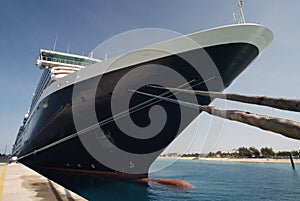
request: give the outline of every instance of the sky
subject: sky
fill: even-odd
[[[35,66],[36,59],[40,48],[52,49],[57,34],[56,50],[65,52],[69,48],[71,53],[88,55],[97,45],[118,34],[135,29],[150,28],[166,29],[184,34],[218,26],[236,23],[232,14],[237,8],[235,0],[220,1],[216,0],[203,1],[195,0],[153,0],[149,1],[141,0],[116,1],[112,0],[85,0],[47,0],[43,1],[33,0],[0,0],[0,93],[0,153],[4,152],[6,145],[9,153],[13,144],[19,127],[31,101],[32,96],[42,71]],[[261,23],[271,29],[274,34],[274,39],[270,47],[251,64],[231,85],[225,92],[290,98],[300,98],[299,88],[300,84],[299,50],[300,40],[299,12],[300,2],[275,0],[251,1],[244,1],[244,14],[247,22]],[[201,114],[185,132],[169,147],[167,151],[204,152],[223,150],[231,150],[241,146],[272,147],[276,150],[300,150],[300,141],[288,139],[279,135],[235,122],[224,121]],[[254,106],[231,102],[227,102],[227,109],[237,109],[300,121],[300,114],[264,107]],[[218,105],[218,101],[212,104]],[[199,129],[194,129],[199,125]]]

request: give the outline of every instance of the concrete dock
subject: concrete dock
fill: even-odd
[[[10,164],[0,163],[0,201],[48,201],[56,201],[54,200],[63,201],[80,201],[87,200],[68,190],[34,171],[21,164],[15,163]]]

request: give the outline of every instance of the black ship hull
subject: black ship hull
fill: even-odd
[[[88,79],[75,84],[80,88],[80,93],[74,93],[74,85],[63,88],[51,94],[40,102],[33,114],[26,132],[31,133],[19,153],[19,161],[29,167],[43,174],[51,171],[68,172],[117,177],[132,179],[144,178],[148,176],[147,171],[151,164],[159,155],[176,137],[199,113],[187,108],[186,112],[192,114],[183,121],[183,126],[180,126],[182,109],[176,104],[163,101],[152,100],[148,97],[133,93],[130,103],[129,108],[148,101],[150,102],[129,115],[135,124],[141,127],[147,127],[151,122],[148,113],[155,104],[164,108],[167,118],[165,124],[158,134],[150,138],[138,138],[144,133],[133,133],[136,137],[128,135],[118,127],[116,120],[106,121],[113,116],[111,108],[112,93],[119,80],[127,73],[137,68],[144,67],[144,73],[131,79],[125,88],[129,89],[148,76],[162,76],[160,71],[153,70],[149,72],[147,65],[162,65],[171,68],[183,76],[195,90],[208,90],[203,77],[195,71],[193,66],[181,58],[197,58],[198,50],[194,50],[178,55],[173,55],[139,64],[104,74],[101,78],[101,85],[98,77]],[[220,74],[225,88],[237,77],[258,54],[259,50],[253,45],[245,43],[234,43],[208,47],[204,49],[211,58]],[[104,163],[93,155],[83,141],[95,142],[89,148],[109,154],[112,145],[127,153],[136,155],[151,154],[142,161],[134,161],[134,158],[122,159],[121,167],[115,168]],[[105,122],[99,125],[107,138],[102,142],[95,129],[84,130],[78,130],[74,122],[74,111],[85,112],[92,102],[94,106],[98,122]],[[141,86],[139,90],[149,93],[159,95],[167,91]],[[197,104],[208,105],[213,100],[205,97],[197,97]],[[125,90],[115,96],[116,101],[123,101],[123,95],[130,92]],[[142,165],[142,171],[130,172],[130,170]],[[95,94],[90,91],[90,86],[97,86]],[[169,93],[169,98],[176,98],[174,94]],[[84,125],[88,128],[94,122]],[[205,69],[205,65],[196,67]],[[213,90],[222,91],[222,87]]]

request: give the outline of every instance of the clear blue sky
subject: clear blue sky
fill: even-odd
[[[232,12],[236,11],[235,0],[225,1],[213,0],[205,1],[191,0],[187,1],[177,0],[160,0],[144,1],[140,0],[118,1],[101,1],[61,0],[41,1],[33,0],[19,1],[0,0],[0,57],[1,61],[0,88],[1,93],[0,100],[0,152],[4,151],[6,144],[10,150],[23,117],[28,109],[32,95],[40,76],[41,72],[34,64],[40,48],[52,49],[55,37],[58,33],[57,50],[66,51],[69,43],[71,53],[87,54],[100,43],[117,34],[134,29],[145,28],[159,28],[168,29],[184,34],[217,26],[234,23]],[[244,1],[245,5],[244,11],[247,22],[259,22],[268,27],[274,32],[274,40],[272,45],[225,91],[256,95],[264,95],[280,97],[300,98],[299,88],[300,84],[299,50],[300,42],[299,10],[300,2],[296,1],[290,2],[278,0],[252,1]],[[232,122],[226,121],[220,137],[216,136],[208,136],[213,140],[218,139],[217,144],[210,144],[207,148],[200,146],[205,136],[205,126],[198,131],[197,136],[189,151],[204,151],[229,150],[241,146],[271,146],[278,150],[300,149],[300,142],[287,139],[269,132]],[[288,112],[272,109],[233,103],[228,103],[227,107],[292,119],[300,121],[300,115]],[[192,128],[182,136],[181,142],[188,143],[189,133],[194,133]],[[184,143],[175,143],[170,150],[176,150],[183,147]],[[207,123],[208,116],[200,115],[200,122]]]

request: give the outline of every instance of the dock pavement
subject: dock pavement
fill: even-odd
[[[21,164],[17,163],[13,163],[9,164],[5,163],[0,163],[0,201],[63,201],[85,201],[85,199],[65,188],[41,175],[27,167]]]

